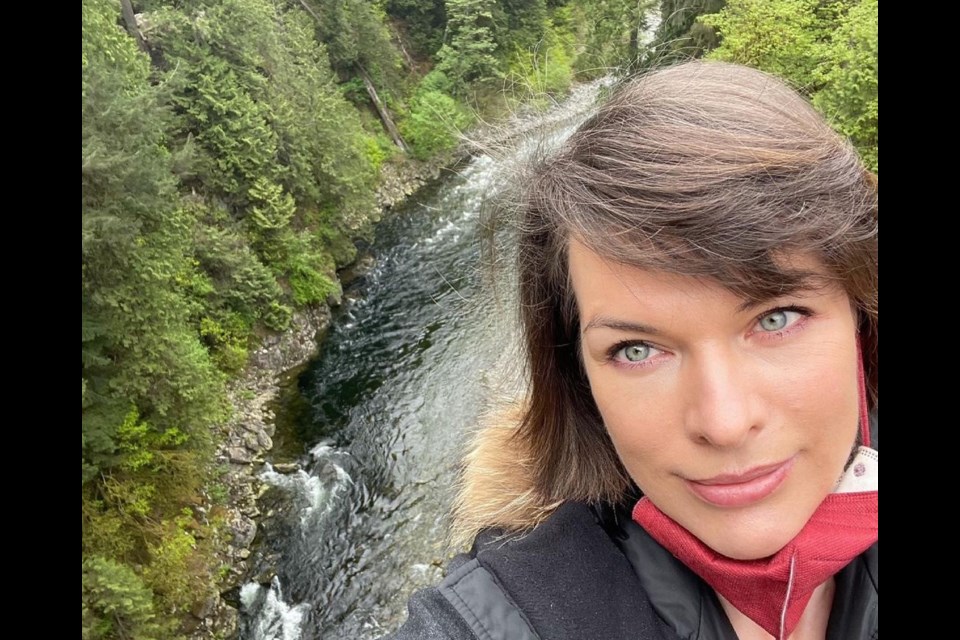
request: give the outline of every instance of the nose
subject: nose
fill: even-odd
[[[762,403],[760,389],[763,384],[763,373],[751,365],[748,358],[739,356],[734,348],[719,347],[706,350],[687,359],[685,382],[688,386],[688,401],[684,417],[688,433],[695,441],[716,447],[735,448],[744,444],[763,427]]]

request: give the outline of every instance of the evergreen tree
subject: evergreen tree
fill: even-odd
[[[496,19],[495,34],[499,52],[534,51],[544,46],[544,39],[548,24],[546,0],[501,0],[497,4],[497,9],[494,15]]]
[[[840,133],[849,137],[859,151],[866,165],[877,173],[879,168],[878,147],[878,0],[863,0],[852,7],[839,21],[825,50],[824,63],[818,72],[817,80],[822,87],[813,97],[814,103]]]
[[[494,0],[446,0],[449,39],[441,48],[437,54],[437,69],[451,79],[456,93],[463,93],[467,84],[483,79],[489,79],[497,77],[499,73],[499,62],[494,53],[497,49],[493,14],[496,4]]]
[[[437,52],[442,45],[447,21],[446,12],[446,3],[442,0],[386,0],[386,10],[389,16],[400,22],[402,32],[413,46],[414,52],[420,56],[426,58]]]

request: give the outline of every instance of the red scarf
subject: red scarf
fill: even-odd
[[[860,402],[861,441],[866,445],[848,469],[838,486],[839,491],[826,497],[797,536],[771,557],[755,560],[736,560],[720,555],[662,512],[646,498],[641,498],[631,515],[650,535],[740,611],[777,639],[786,640],[796,627],[815,589],[839,571],[878,540],[878,490],[856,491],[861,476],[870,475],[878,480],[878,454],[868,447],[870,440],[862,366],[860,370]]]
[[[786,640],[795,628],[814,590],[878,540],[878,492],[831,493],[821,504],[799,534],[777,553],[767,558],[747,561],[730,559],[715,552],[688,531],[665,515],[646,498],[641,499],[633,510],[633,518],[656,540],[740,611],[776,638]]]

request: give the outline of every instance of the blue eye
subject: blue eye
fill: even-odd
[[[629,362],[641,362],[650,357],[652,350],[650,346],[644,343],[635,343],[622,348],[618,351],[617,356]]]
[[[761,330],[767,332],[773,332],[780,331],[786,328],[800,317],[800,313],[795,311],[780,309],[766,314],[759,319],[758,323]]]

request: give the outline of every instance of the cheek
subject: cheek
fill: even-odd
[[[656,466],[656,461],[667,454],[677,443],[676,435],[682,432],[676,425],[677,417],[671,409],[679,402],[670,392],[648,382],[642,385],[630,384],[629,377],[603,371],[588,372],[594,399],[612,441],[624,465],[635,481],[642,484],[638,475],[649,471]]]
[[[843,441],[854,438],[858,416],[858,390],[855,342],[838,340],[819,345],[803,354],[798,354],[793,366],[784,370],[794,372],[783,386],[773,388],[774,402],[783,412],[806,424],[812,439],[820,441]]]

